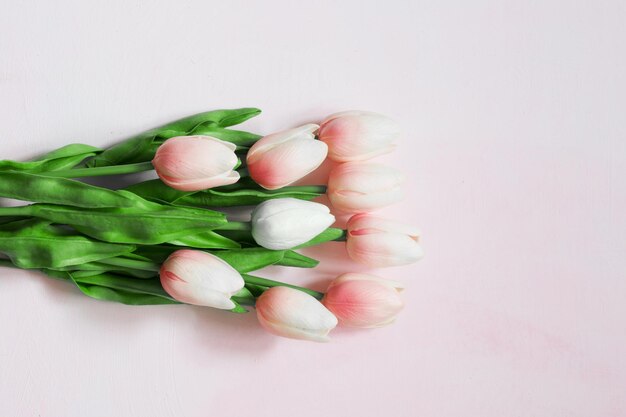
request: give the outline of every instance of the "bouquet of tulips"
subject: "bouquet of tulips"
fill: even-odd
[[[373,216],[368,212],[401,200],[403,175],[393,169],[365,161],[394,149],[399,130],[394,121],[376,113],[352,111],[331,115],[319,125],[312,124],[263,136],[230,128],[261,113],[257,108],[212,111],[194,115],[146,132],[103,150],[86,144],[70,144],[28,162],[0,160],[0,196],[31,204],[0,207],[0,266],[39,270],[50,277],[74,283],[86,296],[133,305],[186,303],[244,313],[253,305],[261,325],[276,336],[327,342],[329,333],[337,324],[356,327],[378,327],[392,322],[403,306],[399,293],[402,287],[396,282],[360,273],[343,273],[332,281],[325,293],[251,274],[269,265],[314,268],[319,262],[296,250],[331,241],[344,241],[349,256],[355,261],[374,267],[404,265],[422,258],[416,230],[397,222]],[[99,187],[76,179],[88,177],[127,174],[155,170],[155,179],[137,182],[122,189]],[[291,185],[317,168],[327,158],[338,163],[329,174],[328,185]],[[326,194],[334,210],[351,216],[345,229],[331,227],[336,220],[327,206],[310,200]],[[231,221],[227,216],[228,207],[251,206],[250,222]]]

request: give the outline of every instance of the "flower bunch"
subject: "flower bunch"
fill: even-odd
[[[89,297],[135,305],[184,303],[245,313],[252,305],[263,328],[276,335],[323,342],[337,324],[361,328],[378,327],[391,323],[402,308],[401,284],[368,274],[344,273],[333,280],[324,293],[250,274],[269,265],[302,268],[314,268],[319,261],[299,253],[297,249],[333,241],[342,241],[351,260],[373,267],[405,265],[422,258],[418,232],[411,227],[370,214],[374,210],[401,200],[403,175],[391,168],[369,162],[370,158],[393,151],[400,130],[388,117],[372,113],[351,111],[330,116],[319,125],[311,124],[263,136],[231,128],[261,113],[257,108],[211,111],[181,119],[138,135],[106,149],[83,144],[70,144],[28,162],[0,160],[0,196],[31,203],[12,207],[0,207],[0,266],[40,270],[50,277],[70,281]],[[128,174],[154,169],[157,179],[137,182],[121,190],[99,187],[75,179],[96,176]],[[324,185],[292,185],[320,166],[327,158],[337,163]],[[228,206],[251,206],[249,222],[229,220]],[[334,227],[334,212],[351,215],[344,229]],[[327,193],[333,209],[310,200]]]

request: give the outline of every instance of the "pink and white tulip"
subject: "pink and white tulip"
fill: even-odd
[[[332,281],[326,292],[322,302],[338,319],[340,325],[345,326],[363,328],[371,328],[380,327],[392,323],[404,305],[399,293],[403,290],[403,286],[398,282],[382,279],[372,275],[352,273],[346,273]]]
[[[160,269],[160,281],[166,292],[178,301],[189,304],[212,307],[222,309],[233,309],[236,305],[230,298],[244,287],[244,281],[240,274],[226,262],[219,258],[206,252],[195,250],[178,250],[169,256]]]
[[[377,209],[397,202],[403,198],[402,185],[404,181],[404,175],[396,169],[379,164],[355,162],[348,162],[337,166],[330,172],[329,176],[327,194],[333,206],[342,212],[353,213],[362,213]]]
[[[267,331],[275,335],[295,339],[307,340],[319,342],[326,342],[330,340],[328,334],[338,323],[337,318],[315,298],[310,295],[298,290],[281,286],[277,286],[266,290],[256,301],[257,316],[260,323]]]
[[[423,250],[419,243],[419,232],[415,229],[402,223],[364,214],[359,214],[350,218],[347,224],[347,235],[346,248],[350,258],[360,263],[373,267],[381,267],[405,265],[415,262],[423,257]]]
[[[363,111],[347,111],[334,114],[326,118],[321,124],[318,133],[319,139],[326,143],[329,148],[328,158],[338,162],[361,161],[391,152],[396,147],[395,142],[400,134],[400,129],[396,122],[385,116],[376,113]]]
[[[239,161],[235,153],[236,145],[210,136],[181,136],[168,139],[158,148],[152,163],[158,175],[163,182],[172,188],[184,191],[197,191],[235,183],[239,180],[240,176],[234,169]]]
[[[335,218],[330,212],[329,208],[323,204],[291,198],[280,198],[266,201],[258,205],[252,212],[251,219],[252,235],[256,243],[265,248],[276,250],[289,249],[307,242],[321,233],[334,223]]]
[[[284,187],[300,179],[314,170],[323,162],[327,155],[328,148],[325,143],[315,139],[314,133],[320,126],[313,124],[309,124],[300,127],[268,135],[256,142],[249,150],[247,156],[247,167],[253,180],[264,188],[271,190]]]

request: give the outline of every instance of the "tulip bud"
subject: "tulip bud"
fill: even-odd
[[[324,297],[322,302],[338,319],[340,325],[352,327],[367,328],[381,327],[394,321],[397,315],[404,305],[399,295],[403,288],[401,284],[393,281],[382,279],[368,274],[346,273],[332,281]]]
[[[222,309],[235,309],[235,304],[230,298],[244,287],[244,281],[240,274],[226,262],[219,258],[206,252],[195,250],[178,250],[169,256],[160,269],[160,280],[165,291],[175,299],[184,303],[212,307]]]
[[[334,114],[326,118],[322,123],[318,132],[319,139],[326,143],[329,149],[328,158],[338,162],[361,161],[373,158],[373,157],[391,152],[395,147],[394,143],[400,134],[400,129],[396,122],[385,116],[373,112],[357,111],[347,111]]]
[[[384,219],[365,214],[359,214],[350,218],[347,224],[347,237],[346,248],[349,255],[353,260],[372,267],[380,267],[404,265],[415,262],[423,257],[423,252],[419,242],[419,232],[411,227],[398,222]]]
[[[253,210],[251,219],[252,235],[257,244],[266,248],[276,250],[289,249],[307,242],[327,229],[335,220],[328,207],[323,204],[291,198],[282,198],[264,201]]]
[[[298,290],[281,286],[276,286],[265,291],[256,301],[257,318],[262,326],[270,333],[283,337],[320,342],[326,342],[330,340],[328,334],[337,324],[337,318],[315,298],[310,295]]]
[[[158,148],[152,163],[160,179],[169,186],[178,190],[187,191],[197,191],[219,186],[233,184],[239,180],[239,173],[233,170],[238,163],[238,159],[235,153],[236,145],[208,136],[182,136],[168,139]]]
[[[314,139],[313,132],[317,130],[319,126],[314,124],[309,124],[300,127],[268,135],[256,142],[249,150],[247,156],[247,165],[252,179],[264,188],[271,190],[284,187],[298,180],[316,169],[325,160],[328,150],[327,145],[323,142]]]
[[[329,175],[327,194],[333,206],[341,211],[351,213],[361,213],[380,208],[394,203],[402,199],[403,194],[401,185],[404,181],[404,175],[396,169],[382,165],[370,163],[349,162],[336,166]]]

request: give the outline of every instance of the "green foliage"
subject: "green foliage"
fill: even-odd
[[[181,119],[152,130],[142,133],[109,148],[88,162],[88,167],[98,167],[143,162],[149,161],[153,158],[157,148],[167,139],[178,136],[209,134],[238,145],[247,146],[257,140],[258,136],[247,132],[233,131],[228,131],[224,128],[241,123],[259,114],[261,110],[254,108],[243,108],[230,110],[219,110],[202,113]]]
[[[136,249],[134,245],[115,244],[97,241],[76,234],[61,227],[51,225],[49,222],[30,219],[13,222],[0,226],[0,252],[9,257],[16,266],[27,269],[38,268],[60,268],[72,265],[82,264],[129,253]]]
[[[201,207],[224,207],[248,205],[255,205],[267,200],[278,198],[296,198],[306,200],[311,200],[325,193],[326,189],[322,186],[290,186],[275,190],[265,190],[249,178],[243,178],[235,184],[196,192],[187,192],[175,190],[165,184],[159,179],[151,180],[132,185],[125,189],[148,200],[160,202],[166,202],[177,205]]]
[[[67,169],[72,168],[85,159],[96,155],[101,151],[100,149],[89,145],[79,144],[71,144],[58,149],[32,161],[22,162],[7,160],[0,160],[0,171],[15,171],[36,173]]]
[[[113,208],[136,207],[153,207],[154,204],[130,192],[121,190],[117,191],[88,184],[79,181],[23,172],[7,172],[0,172],[0,196],[25,201],[73,206],[88,208]]]
[[[69,206],[38,204],[20,207],[23,213],[46,220],[53,223],[70,225],[75,229],[86,235],[106,242],[148,244],[158,244],[181,238],[186,236],[209,231],[226,223],[226,219],[223,213],[203,209],[155,205],[149,209],[137,208],[121,208],[87,209]],[[16,211],[16,207],[11,210]]]

